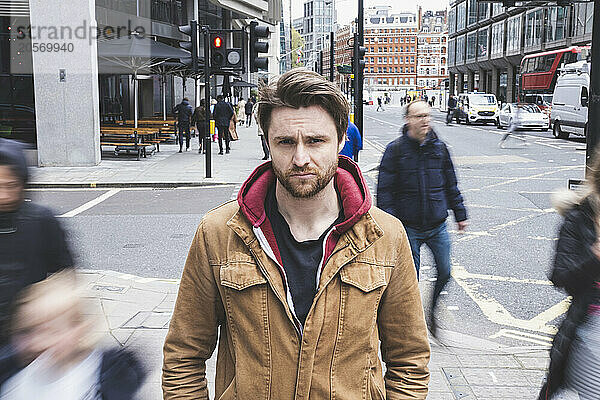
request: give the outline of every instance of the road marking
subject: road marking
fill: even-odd
[[[64,218],[74,217],[75,216],[99,204],[118,193],[122,190],[120,189],[112,189],[107,192],[88,202],[70,211],[59,216],[59,217]]]
[[[494,384],[498,383],[498,381],[495,375],[492,371],[489,371],[488,373],[491,377]]]
[[[453,271],[453,277],[460,279],[474,279],[496,281],[516,283],[533,284],[548,286],[553,286],[552,282],[548,280],[541,280],[522,278],[524,279],[519,278],[502,276],[498,276],[486,274],[473,273],[469,272],[463,267],[459,267]]]
[[[365,138],[364,141],[382,153],[385,151],[385,146],[371,140]]]
[[[541,313],[529,320],[514,317],[507,309],[494,298],[487,294],[481,292],[482,285],[476,282],[461,265],[453,264],[453,270],[452,275],[456,281],[473,301],[477,304],[489,321],[498,325],[552,335],[556,334],[556,327],[547,324],[562,314],[566,310],[564,300]],[[511,282],[515,282],[515,278],[503,277],[494,277],[493,280]],[[526,283],[534,283],[534,280],[517,280]]]
[[[369,118],[376,121],[380,122],[380,124],[384,123],[393,126],[401,128],[403,127],[403,125],[389,122],[389,121],[382,120],[368,115],[365,115],[366,118]]]
[[[446,308],[450,311],[458,311],[459,309],[459,307],[457,306],[447,306]]]
[[[552,338],[547,336],[537,335],[515,330],[507,329],[501,329],[497,333],[488,337],[493,339],[501,337],[505,337],[520,340],[525,341],[544,346],[545,347],[550,347],[552,342]]]

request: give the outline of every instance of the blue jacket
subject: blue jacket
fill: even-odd
[[[402,135],[387,146],[380,165],[377,189],[377,202],[378,207],[398,218],[407,226],[414,229],[425,230],[434,228],[446,220],[448,214],[447,210],[452,209],[457,222],[467,220],[467,215],[461,194],[458,188],[453,164],[446,146],[437,136],[433,130],[430,131],[422,145],[417,141],[408,137],[406,124],[402,130]]]
[[[355,152],[358,153],[358,151],[362,149],[361,135],[356,125],[349,121],[348,122],[348,126],[346,134],[347,136],[345,144],[340,154],[348,157],[353,159]]]

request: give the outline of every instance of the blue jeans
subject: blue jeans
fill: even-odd
[[[451,269],[450,256],[450,241],[446,226],[446,222],[432,229],[426,230],[421,230],[405,227],[410,244],[414,262],[417,273],[417,278],[419,277],[420,261],[420,249],[422,244],[426,244],[433,253],[437,271],[437,280],[434,288],[432,302],[432,311],[437,305],[438,297],[450,278]]]

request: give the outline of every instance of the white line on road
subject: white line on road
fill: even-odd
[[[97,205],[118,193],[122,189],[112,189],[107,192],[88,202],[70,211],[59,216],[59,217],[66,218],[73,217]]]
[[[489,371],[488,373],[491,377],[494,384],[498,383],[497,377],[495,375],[492,371]]]

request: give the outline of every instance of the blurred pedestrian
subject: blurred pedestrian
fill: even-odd
[[[556,251],[550,279],[556,287],[564,290],[572,299],[569,309],[555,336],[550,353],[550,364],[546,381],[539,395],[539,400],[554,399],[554,394],[564,388],[576,392],[581,400],[595,400],[600,399],[600,320],[600,153],[596,150],[586,185],[586,190],[581,192],[561,191],[553,196],[553,206],[563,218],[556,246]]]
[[[254,106],[256,103],[251,97],[245,107],[246,121],[246,127],[250,127],[252,122],[252,118]]]
[[[226,154],[230,153],[230,136],[229,132],[230,122],[234,114],[233,109],[230,104],[225,102],[222,95],[217,95],[217,103],[214,108],[213,114],[213,118],[215,121],[218,132],[219,150],[219,155],[223,155],[223,139],[225,142]]]
[[[369,190],[358,166],[346,157],[339,156],[347,126],[348,102],[335,84],[314,72],[298,68],[284,73],[277,81],[261,88],[258,119],[268,141],[272,160],[259,166],[240,188],[237,202],[229,202],[212,210],[202,219],[190,248],[164,347],[163,394],[165,400],[187,398],[208,399],[208,387],[206,365],[219,341],[214,398],[261,399],[362,399],[426,399],[429,377],[428,364],[430,351],[416,275],[412,262],[409,244],[400,222],[372,205]],[[385,377],[379,354],[385,362]]]
[[[25,289],[17,299],[11,325],[11,343],[0,350],[0,400],[118,400],[133,399],[145,376],[140,363],[132,352],[120,349],[104,349],[100,347],[94,319],[84,307],[76,285],[74,273],[59,272],[46,280]]]
[[[348,157],[352,159],[356,162],[358,161],[358,154],[361,149],[362,151],[362,140],[361,135],[356,125],[350,121],[348,117],[348,126],[345,139],[345,144],[340,154]]]
[[[257,125],[257,132],[260,139],[263,152],[263,156],[262,160],[268,160],[270,156],[270,152],[269,149],[268,144],[263,131],[260,125],[258,118],[258,103],[254,104],[253,114],[253,118],[254,118]]]
[[[449,97],[448,102],[448,107],[446,119],[446,125],[450,124],[453,119],[456,118],[458,123],[458,117],[456,117],[457,107],[457,102],[456,98],[452,93]]]
[[[183,140],[185,136],[186,147],[186,151],[189,150],[191,137],[190,136],[190,120],[193,113],[193,109],[189,102],[188,98],[184,97],[181,103],[180,103],[173,109],[173,113],[177,115],[178,135],[178,139],[180,148],[178,153],[182,153],[183,144]]]
[[[520,124],[523,112],[519,104],[512,104],[510,106],[513,112],[512,112],[508,127],[506,132],[501,139],[498,145],[500,148],[504,148],[507,139],[511,136],[516,139],[520,140],[524,145],[528,144],[525,138],[520,137],[516,134]]]
[[[73,267],[73,259],[61,225],[50,210],[30,201],[24,201],[25,191],[29,176],[23,147],[20,143],[0,138],[0,347],[8,341],[7,325],[11,306],[17,293],[26,286],[44,279],[50,274],[65,268]]]
[[[245,110],[246,102],[243,98],[238,102],[237,107],[237,120],[239,124],[243,126],[245,121],[244,114],[245,116]]]
[[[380,111],[381,108],[381,111],[385,111],[383,107],[382,106],[382,98],[380,97],[377,98],[378,106],[376,110],[376,112]]]
[[[446,145],[437,135],[430,125],[430,108],[425,101],[417,101],[408,104],[405,108],[406,123],[402,129],[402,135],[387,146],[380,165],[377,189],[378,207],[400,219],[403,223],[409,239],[416,269],[419,276],[421,244],[426,244],[432,252],[436,263],[437,279],[433,293],[429,318],[430,330],[435,337],[437,328],[435,313],[439,295],[450,278],[450,241],[446,226],[447,210],[452,208],[459,232],[465,231],[467,224],[467,215],[462,196],[458,188],[454,167]]]
[[[203,143],[204,139],[209,136],[206,130],[206,117],[205,100],[201,98],[199,106],[195,108],[194,112],[192,115],[191,122],[193,126],[194,124],[198,133],[199,141],[199,153],[202,153]]]
[[[435,96],[432,96],[431,101],[432,105],[431,103],[432,107],[435,106],[435,102],[436,98]]]

